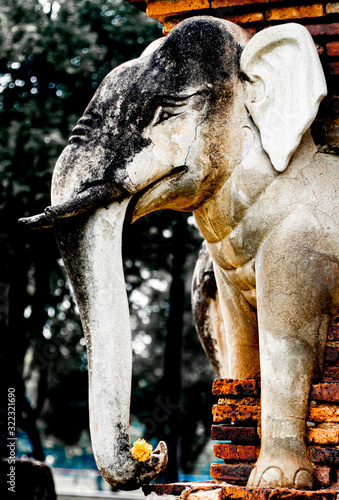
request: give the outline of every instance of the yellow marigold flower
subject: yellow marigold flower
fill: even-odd
[[[135,442],[133,444],[132,453],[135,459],[139,461],[144,462],[148,460],[151,456],[151,455],[153,448],[151,444],[147,443],[145,439],[140,439],[140,438]]]

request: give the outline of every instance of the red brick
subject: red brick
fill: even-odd
[[[260,422],[260,406],[240,405],[214,405],[212,410],[213,416],[213,421],[217,423],[226,421],[227,422]]]
[[[232,22],[236,24],[242,24],[255,22],[259,22],[264,20],[264,15],[260,12],[252,12],[247,14],[239,15],[233,15],[231,16],[225,15],[225,19]],[[212,1],[212,9],[213,7],[214,1],[213,3]]]
[[[231,486],[223,487],[219,495],[219,500],[268,500],[269,496],[272,491],[271,489],[261,488],[257,488],[255,489],[237,485],[238,486]]]
[[[239,486],[223,486],[219,495],[219,500],[336,500],[337,491],[310,491],[281,488],[277,488],[273,489],[269,488],[250,488]]]
[[[311,447],[310,450],[310,456],[311,460],[315,463],[328,464],[335,465],[339,465],[339,449],[337,448],[333,448]]]
[[[331,471],[330,467],[322,466],[316,466],[316,468],[314,476],[316,484],[316,486],[320,489],[329,487],[331,483],[330,473]]]
[[[165,35],[169,34],[172,29],[178,24],[185,19],[183,18],[185,17],[180,17],[176,18],[171,18],[168,21],[166,17],[163,23],[164,23],[163,30],[163,34]],[[160,22],[162,22],[161,20]]]
[[[253,443],[258,442],[259,439],[255,427],[244,427],[228,426],[220,424],[221,425],[212,425],[211,434],[212,440],[216,440],[231,441],[236,444],[241,443]]]
[[[335,445],[339,444],[339,429],[332,429],[312,428],[307,428],[307,441],[310,443],[318,444]]]
[[[324,54],[325,52],[324,46],[321,45],[317,43],[314,45],[316,45],[317,51],[320,56]]]
[[[210,474],[213,479],[224,480],[231,483],[242,484],[246,484],[249,476],[253,468],[253,465],[247,465],[239,464],[241,465],[221,464],[215,464],[211,463]]]
[[[339,2],[330,2],[326,4],[326,14],[338,14],[339,12]]]
[[[147,4],[146,13],[149,17],[154,18],[162,18],[181,13],[193,10],[208,9],[210,5],[208,0],[176,0],[174,3],[173,1],[159,0],[160,1],[149,3]]]
[[[236,7],[240,5],[267,3],[268,3],[273,0],[213,0],[211,6],[212,8],[227,7]],[[283,1],[281,0],[274,0],[277,1]]]
[[[312,36],[329,35],[327,36],[334,35],[338,35],[339,33],[339,23],[332,23],[330,24],[321,24],[307,25],[306,27]],[[328,336],[328,340],[339,340],[339,330],[338,332],[338,338],[336,339],[330,339]],[[330,330],[333,327],[330,327],[329,332]]]
[[[213,383],[212,394],[216,396],[239,397],[245,397],[249,396],[254,397],[258,397],[260,394],[260,379],[215,379]]]
[[[327,55],[332,56],[339,56],[339,41],[334,41],[326,44],[327,51]],[[337,324],[338,329],[339,331],[339,327]]]
[[[309,5],[298,6],[279,8],[273,8],[266,11],[266,20],[270,21],[275,20],[281,20],[300,19],[314,17],[320,17],[324,16],[324,9],[322,4],[315,4]]]
[[[314,384],[311,389],[311,393],[310,398],[313,400],[318,401],[339,402],[339,383],[331,382],[326,383]]]
[[[319,405],[317,406],[313,406],[309,407],[309,411],[308,420],[315,422],[325,422],[329,423],[333,422],[335,423],[339,422],[339,407],[330,405]]]
[[[337,491],[332,489],[331,484],[331,490],[323,491],[312,491],[298,490],[283,488],[257,488],[235,485],[226,485],[222,482],[210,481],[205,481],[199,483],[193,482],[166,484],[158,484],[144,485],[142,489],[147,496],[153,492],[159,495],[172,494],[177,497],[187,488],[200,491],[219,490],[219,500],[309,500],[336,500]]]
[[[339,62],[334,62],[332,63],[328,63],[325,67],[325,72],[327,69],[329,73],[334,76],[339,75]],[[339,331],[335,334],[339,335]]]
[[[249,446],[229,444],[220,443],[214,445],[214,453],[215,457],[223,459],[226,461],[251,462],[255,461],[257,457],[257,448],[254,446]]]
[[[330,365],[334,365],[338,363],[339,357],[339,352],[338,348],[334,347],[326,347],[325,354],[325,363]],[[339,41],[338,43],[338,50],[339,48]],[[328,43],[327,46],[329,45]]]
[[[339,469],[337,468],[331,467],[332,476],[331,489],[338,492],[339,488]]]
[[[158,495],[173,495],[178,496],[187,488],[188,484],[189,483],[175,483],[171,484],[160,484],[144,485],[142,488],[145,495],[148,495],[153,492],[157,494]]]
[[[325,382],[334,382],[338,381],[339,383],[339,367],[337,366],[327,366],[324,371],[322,379]],[[338,66],[339,68],[339,64],[338,62]]]

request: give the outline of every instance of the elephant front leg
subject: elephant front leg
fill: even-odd
[[[259,347],[258,334],[257,316],[255,308],[249,304],[243,295],[227,278],[227,271],[225,271],[215,264],[214,269],[219,295],[220,306],[223,318],[225,332],[226,336],[229,368],[229,377],[236,379],[251,379],[260,377]]]
[[[281,249],[268,245],[257,262],[257,293],[260,343],[261,378],[262,434],[262,445],[259,458],[248,482],[248,486],[273,488],[280,487],[308,489],[313,487],[313,466],[308,456],[305,440],[306,436],[306,420],[308,408],[308,399],[312,380],[322,366],[330,315],[326,313],[325,300],[328,296],[319,277],[324,268],[313,258],[309,259],[303,252],[303,248]]]
[[[260,456],[248,482],[248,486],[259,487],[285,487],[303,489],[313,488],[313,466],[308,456],[305,443],[306,429],[306,419],[308,407],[308,397],[314,369],[312,360],[314,356],[313,349],[300,339],[287,337],[294,334],[286,329],[286,338],[278,338],[271,327],[265,331],[261,331],[261,341],[266,344],[261,350],[261,396],[262,418],[262,439]]]

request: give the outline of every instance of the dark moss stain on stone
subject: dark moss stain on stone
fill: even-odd
[[[209,315],[209,310],[212,301],[216,300],[217,289],[215,277],[213,269],[213,262],[208,252],[205,242],[204,242],[199,253],[194,279],[192,293],[192,307],[193,317],[197,332],[204,349],[216,373],[219,374],[220,370],[220,364],[216,356],[216,351],[215,347],[216,341],[212,336],[213,325],[211,323]]]
[[[122,168],[150,143],[142,137],[143,131],[151,122],[157,107],[162,99],[181,95],[202,85],[210,96],[211,105],[216,106],[220,100],[230,100],[232,96],[232,77],[238,75],[240,56],[242,49],[227,30],[222,22],[209,18],[195,18],[183,23],[171,33],[157,50],[148,56],[139,59],[122,69],[112,71],[104,80],[74,130],[69,142],[70,154],[63,173],[66,182],[68,170],[79,164],[84,153],[88,154],[88,150],[95,152],[95,148],[101,148],[101,159],[105,166],[104,180],[114,179],[116,170]],[[91,164],[86,164],[83,168],[88,169],[87,176],[90,181],[96,172],[91,170]]]
[[[64,151],[56,176],[56,190],[61,196],[67,184],[70,172],[74,172],[80,183],[74,187],[74,198],[83,193],[84,183],[92,188],[87,195],[77,199],[74,206],[60,208],[61,212],[69,210],[75,215],[79,212],[102,206],[127,193],[117,190],[117,184],[126,178],[126,165],[152,142],[143,137],[143,132],[150,124],[157,108],[165,98],[179,98],[203,88],[208,105],[207,116],[211,117],[221,105],[227,110],[227,106],[232,102],[234,81],[239,75],[240,56],[243,48],[228,31],[223,21],[210,17],[195,17],[182,22],[169,34],[161,45],[152,53],[115,69],[105,78],[73,131],[69,144]],[[218,155],[212,148],[208,153],[211,157],[212,164],[217,168],[220,162]],[[94,183],[101,184],[94,190]]]

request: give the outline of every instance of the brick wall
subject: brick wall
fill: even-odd
[[[243,27],[253,34],[267,27],[288,22],[297,22],[306,26],[312,36],[317,47],[324,70],[328,87],[328,95],[322,103],[317,118],[312,127],[312,133],[315,141],[322,151],[331,153],[339,154],[339,2],[307,2],[300,0],[176,0],[148,0],[142,1],[126,0],[145,11],[148,16],[159,20],[164,26],[164,34],[168,34],[175,25],[186,18],[198,15],[210,15],[229,20]]]

